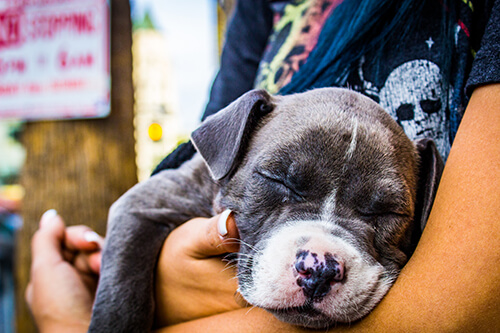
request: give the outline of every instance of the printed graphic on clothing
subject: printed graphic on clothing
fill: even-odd
[[[410,139],[414,140],[422,138],[433,138],[442,157],[446,159],[451,146],[449,132],[449,112],[452,102],[450,97],[452,90],[452,86],[446,86],[439,66],[430,60],[420,59],[407,61],[393,69],[380,87],[364,77],[364,58],[362,58],[354,85],[351,81],[348,87],[354,90],[359,91],[376,101],[398,122]]]
[[[331,12],[342,0],[298,0],[289,2],[280,12],[275,13],[275,22],[272,34],[269,41],[269,46],[265,53],[261,62],[255,82],[255,87],[265,89],[271,93],[276,93],[285,85],[289,82],[294,74],[306,60],[308,56],[317,43],[320,32],[327,18]]]
[[[403,64],[392,71],[379,93],[380,104],[403,128],[406,134],[413,140],[423,138],[433,138],[441,155],[446,157],[450,148],[448,112],[449,108],[447,94],[452,87],[444,87],[441,73],[439,67],[431,61],[425,60],[415,60]]]
[[[390,41],[387,48],[383,51],[383,61],[375,62],[376,56],[372,53],[365,55],[359,63],[358,70],[350,75],[346,86],[352,89],[363,93],[376,101],[401,125],[405,132],[411,139],[430,138],[434,140],[443,159],[447,159],[454,137],[467,102],[464,96],[467,64],[472,61],[472,55],[468,25],[459,17],[453,27],[451,35],[446,35],[440,26],[436,26],[436,22],[443,22],[437,3],[429,5],[426,16],[422,18],[417,29],[408,38],[404,47],[394,48],[390,45],[398,45],[398,41]],[[464,6],[463,11],[470,16],[470,8]]]

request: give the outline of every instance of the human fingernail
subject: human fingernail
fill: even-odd
[[[102,247],[103,243],[103,240],[101,236],[94,231],[86,231],[83,236],[86,241],[88,242],[92,242],[98,245],[100,246],[98,247]]]
[[[40,222],[40,227],[43,227],[52,222],[54,218],[58,215],[57,211],[54,209],[48,209],[42,216]]]
[[[219,218],[218,223],[218,232],[221,237],[223,237],[227,235],[228,234],[227,225],[227,221],[232,211],[228,209],[224,211]]]

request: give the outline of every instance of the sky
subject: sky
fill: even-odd
[[[217,50],[217,31],[216,0],[131,0],[132,17],[142,17],[145,10],[149,8],[153,22],[166,36],[174,71],[173,75],[178,84],[180,114],[184,127],[189,131],[193,130],[198,124],[208,98],[210,87],[218,69]]]

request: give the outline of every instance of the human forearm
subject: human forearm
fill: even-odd
[[[301,328],[291,326],[278,321],[270,314],[259,308],[245,308],[195,320],[159,329],[154,333],[170,333],[193,332],[207,332],[230,333],[237,332],[241,333],[270,332],[302,332]]]
[[[473,94],[450,154],[427,226],[415,253],[391,291],[370,317],[361,323],[361,327],[385,325],[393,325],[403,330],[478,331],[497,331],[500,327],[500,294],[500,252],[498,246],[500,235],[500,193],[498,189],[500,185],[500,146],[498,142],[500,131],[500,120],[498,113],[500,106],[500,84],[478,88]]]

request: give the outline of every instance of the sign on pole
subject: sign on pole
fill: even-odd
[[[104,117],[109,114],[110,102],[109,6],[106,0],[0,0],[0,118],[14,118],[31,120]]]

